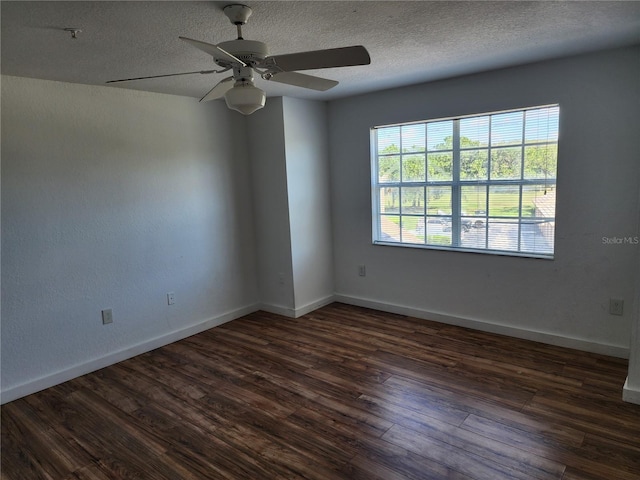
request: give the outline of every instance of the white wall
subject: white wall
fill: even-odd
[[[244,117],[228,111],[221,101],[203,105],[190,98],[3,76],[2,83],[2,383],[3,401],[37,390],[255,310],[257,304],[253,220]],[[101,309],[113,308],[113,324],[102,326]],[[166,292],[176,292],[176,305],[167,306]]]
[[[603,245],[602,237],[624,237],[637,235],[637,207],[640,148],[637,129],[640,82],[640,48],[629,48],[525,66],[339,100],[330,103],[329,121],[336,291],[340,300],[548,342],[623,356],[628,354],[638,250],[638,245]],[[371,218],[369,130],[371,126],[555,103],[561,107],[555,261],[476,254],[371,245]],[[609,297],[625,299],[625,314],[621,317],[608,315]],[[367,266],[367,277],[359,277],[356,269],[360,263]]]
[[[629,402],[640,404],[640,258],[637,265],[637,274],[635,288],[635,301],[632,315],[632,325],[630,343],[630,351],[628,376],[625,383],[623,391],[623,399]],[[640,202],[639,204],[639,214],[640,212]]]
[[[329,188],[327,117],[326,104],[319,102],[280,97],[269,98],[265,107],[248,117],[248,142],[251,155],[257,245],[259,289],[262,309],[293,317],[297,317],[331,301],[333,293],[333,267]]]
[[[266,107],[247,118],[227,110],[222,102],[201,105],[189,98],[2,76],[2,343],[2,402],[7,401],[253,311],[260,302],[292,317],[331,299],[332,290],[338,300],[621,356],[628,354],[631,323],[639,318],[634,289],[640,263],[637,245],[603,245],[602,237],[637,236],[640,144],[635,140],[639,105],[640,49],[634,48],[571,58],[334,101],[328,105],[293,99],[269,99]],[[371,245],[369,128],[374,125],[553,103],[561,104],[561,126],[556,259],[551,261],[376,246]],[[637,329],[629,381],[635,396],[640,380]],[[609,296],[626,299],[624,317],[607,314]],[[103,327],[99,310],[112,307],[115,323]],[[176,305],[167,307],[165,293],[176,292]],[[367,265],[367,277],[358,277],[357,265]]]
[[[325,103],[289,98],[284,98],[284,127],[286,158],[286,169],[291,241],[291,253],[293,272],[296,316],[309,312],[332,300],[333,292],[333,266],[332,237],[330,211],[330,197],[327,118],[327,109]]]
[[[283,109],[282,98],[269,98],[264,108],[247,117],[249,150],[251,157],[251,165],[257,253],[257,276],[262,308],[273,312],[291,316],[295,308],[293,289],[293,271],[291,251],[290,225],[287,186],[286,157],[284,138]]]

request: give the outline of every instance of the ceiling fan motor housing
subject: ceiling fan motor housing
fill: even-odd
[[[232,24],[237,25],[244,25],[247,21],[252,12],[251,8],[245,5],[241,4],[231,4],[224,7],[223,11],[227,17],[228,17]]]
[[[268,55],[268,50],[265,43],[258,41],[239,39],[219,43],[218,47],[238,58],[248,65],[254,66],[262,62]],[[215,61],[218,65],[226,67],[229,66],[227,61],[215,59]]]

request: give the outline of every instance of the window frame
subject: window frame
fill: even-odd
[[[370,129],[371,162],[372,242],[377,245],[477,253],[547,259],[553,260],[555,256],[555,197],[553,217],[541,216],[523,216],[524,190],[528,187],[544,187],[544,196],[550,190],[555,194],[557,187],[557,167],[560,121],[560,105],[556,103],[505,110],[376,126]],[[382,128],[405,127],[412,125],[424,125],[424,149],[416,151],[403,151],[403,135],[400,129],[398,152],[378,155],[378,133]],[[519,143],[496,145],[491,136],[492,116],[522,112],[522,132]],[[555,148],[555,171],[551,177],[535,178],[526,178],[526,151],[528,147]],[[546,140],[527,141],[526,130],[526,112],[545,109],[556,109],[555,133],[549,140],[549,119],[546,124],[547,134]],[[492,179],[492,151],[509,148],[519,148],[519,178]],[[518,190],[518,216],[491,215],[490,192],[493,187],[510,187]],[[523,224],[544,223],[550,224],[553,231],[550,236],[541,233],[543,238],[550,238],[550,252],[522,250]],[[486,145],[461,146],[460,124],[462,120],[487,117],[489,125]],[[461,179],[461,155],[466,151],[486,151],[486,179]],[[517,225],[517,249],[490,248],[490,226],[505,222]],[[429,124],[452,121],[453,133],[451,149],[430,150],[427,132]],[[449,213],[434,215],[428,213],[428,188],[442,187],[450,189],[451,203]],[[450,180],[429,180],[429,154],[452,154]],[[419,181],[403,181],[403,158],[410,155],[424,155],[424,179]],[[469,215],[462,209],[464,187],[484,188],[485,205],[484,212],[478,210]],[[428,243],[428,224],[430,219],[443,222],[449,219],[451,234],[450,245]],[[411,217],[423,218],[424,242],[403,242],[403,219]],[[462,245],[464,234],[475,217],[476,221],[485,221],[484,247]],[[422,213],[403,212],[403,190],[410,187],[422,188]],[[380,158],[398,156],[399,180],[379,181],[379,166]],[[397,189],[398,198],[397,212],[381,213],[381,188]],[[398,229],[399,241],[383,239],[381,223],[384,216],[399,217]]]

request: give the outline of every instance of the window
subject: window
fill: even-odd
[[[372,161],[373,241],[377,244],[409,246],[551,258],[554,252],[555,210],[559,106],[547,106],[414,123],[376,127],[372,129]]]

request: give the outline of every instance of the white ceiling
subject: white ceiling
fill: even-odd
[[[341,81],[338,86],[326,92],[318,92],[261,80],[255,82],[271,96],[287,95],[300,98],[331,99],[372,91],[608,48],[640,43],[640,1],[595,2],[591,1],[487,1],[247,1],[254,12],[243,30],[245,39],[266,41],[272,55],[352,45],[363,45],[370,51],[372,65],[303,72]],[[103,86],[107,80],[216,68],[210,56],[178,39],[180,35],[212,43],[234,39],[237,31],[222,12],[224,5],[239,2],[133,1],[83,1],[57,2],[1,1],[1,70],[4,74]],[[199,98],[227,74],[195,75],[119,83],[113,88],[129,88]],[[82,29],[76,40],[64,30],[67,26]]]

